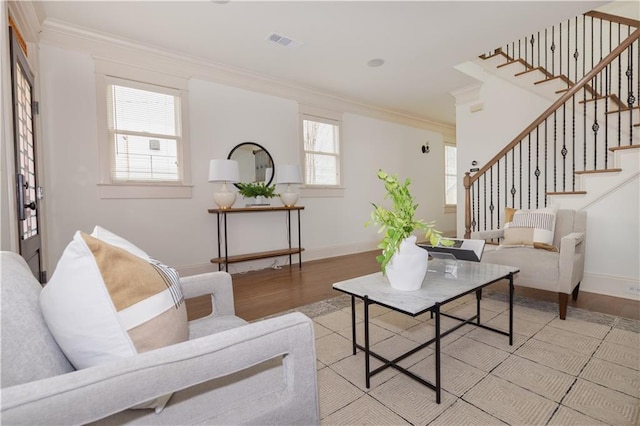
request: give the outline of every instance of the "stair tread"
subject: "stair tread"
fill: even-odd
[[[587,174],[608,173],[620,172],[623,170],[620,168],[612,168],[608,169],[588,170],[573,172],[578,175]]]
[[[620,150],[636,149],[640,148],[640,145],[624,145],[622,146],[614,147],[610,147],[609,150],[613,152]]]
[[[503,64],[498,65],[497,68],[501,68],[515,63],[519,63],[525,66],[526,67],[528,67],[528,65],[524,60],[520,59],[515,59],[517,60],[511,60]]]
[[[565,191],[563,192],[546,192],[546,195],[583,195],[588,193],[585,191]]]

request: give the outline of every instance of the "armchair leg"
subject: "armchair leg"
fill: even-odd
[[[559,316],[561,320],[565,320],[567,311],[568,301],[569,295],[565,293],[558,293],[559,299]]]
[[[578,297],[580,285],[580,283],[578,283],[576,287],[574,289],[572,293],[572,297],[573,301],[576,301]]]

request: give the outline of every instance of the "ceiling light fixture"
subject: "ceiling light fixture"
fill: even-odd
[[[375,58],[368,61],[367,64],[370,67],[377,67],[382,66],[385,62],[384,60],[379,58]]]
[[[304,44],[285,36],[276,33],[272,33],[266,36],[266,40],[284,47],[291,48],[296,48],[300,47]]]

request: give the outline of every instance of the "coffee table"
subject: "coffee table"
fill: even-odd
[[[353,355],[359,349],[365,352],[365,371],[366,387],[370,388],[370,378],[387,368],[392,367],[435,391],[437,404],[441,403],[441,339],[462,326],[469,324],[496,332],[509,337],[509,344],[513,345],[513,275],[520,270],[515,267],[466,261],[441,259],[433,259],[429,261],[428,271],[421,289],[407,292],[393,289],[386,278],[380,272],[334,283],[333,288],[351,296]],[[370,350],[369,333],[369,308],[370,304],[376,304],[413,317],[428,312],[435,318],[435,337],[400,356],[390,360]],[[503,279],[509,279],[509,332],[490,327],[480,322],[480,309],[482,288]],[[398,365],[400,361],[433,343],[435,343],[435,384]],[[476,314],[470,318],[461,318],[440,311],[443,305],[473,292],[476,293]],[[356,297],[364,302],[364,346],[356,343],[355,301]],[[461,322],[447,331],[441,331],[441,315]],[[382,366],[372,371],[370,369],[370,355],[383,362]]]

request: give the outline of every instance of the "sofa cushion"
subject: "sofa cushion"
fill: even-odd
[[[185,306],[177,275],[171,269],[152,260],[139,257],[123,249],[78,231],[65,250],[49,283],[42,291],[40,297],[40,306],[46,322],[59,345],[76,368],[85,368],[187,340],[188,334]]]
[[[49,331],[38,306],[38,299],[42,288],[31,272],[23,258],[12,252],[0,252],[0,265],[1,283],[0,287],[1,301],[1,320],[2,326],[1,349],[2,357],[0,382],[3,388],[52,377],[70,372],[74,370]]]
[[[508,207],[505,211],[505,222],[504,238],[500,247],[533,247],[553,251],[559,250],[553,246],[556,217],[556,209],[550,208],[529,211],[525,210],[515,210]]]

